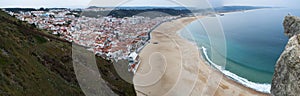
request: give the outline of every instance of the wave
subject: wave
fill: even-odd
[[[202,51],[205,57],[205,58],[209,63],[211,65],[221,72],[225,75],[236,81],[241,84],[245,86],[255,90],[258,91],[266,93],[270,93],[271,85],[271,84],[264,83],[266,84],[257,83],[250,81],[233,73],[227,70],[223,69],[222,70],[222,66],[220,66],[211,61],[207,54],[207,50],[206,48],[202,46]]]

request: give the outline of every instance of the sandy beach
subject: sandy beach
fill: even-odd
[[[209,66],[202,58],[198,49],[196,45],[181,37],[176,33],[180,30],[183,29],[186,25],[199,18],[204,18],[202,17],[186,17],[182,18],[168,22],[163,23],[158,27],[151,33],[151,38],[150,43],[146,45],[144,49],[139,53],[141,61],[141,63],[135,75],[133,80],[136,91],[138,96],[264,96],[268,95],[251,89],[244,86],[228,78],[218,71]]]

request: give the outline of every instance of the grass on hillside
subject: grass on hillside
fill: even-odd
[[[42,30],[38,29],[31,25],[24,22],[18,20],[12,17],[4,12],[0,11],[0,79],[0,95],[21,96],[19,95],[42,96],[75,96],[84,95],[77,82],[72,63],[72,44],[67,42],[56,37],[48,34]],[[118,94],[124,96],[131,96],[135,95],[133,85],[126,82],[119,77],[113,67],[112,63],[109,62],[99,57],[97,57],[98,66],[103,79],[107,81],[111,89]]]

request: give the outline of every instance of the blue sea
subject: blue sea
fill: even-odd
[[[268,8],[266,9],[260,9],[248,11],[227,13],[223,16],[217,16],[223,28],[224,33],[226,42],[226,55],[222,56],[222,57],[226,58],[226,63],[225,70],[222,70],[223,73],[233,79],[243,84],[244,85],[259,91],[265,92],[269,92],[276,62],[283,50],[288,41],[288,37],[284,35],[283,23],[284,17],[290,13],[296,16],[300,16],[300,9],[276,8]],[[207,35],[208,34],[199,22],[195,21],[188,25],[180,32],[181,36],[189,40],[193,41],[197,43],[199,48],[207,49],[201,51],[204,57],[210,58],[212,49],[210,47],[210,40]],[[216,65],[214,66],[223,65],[221,64],[217,64],[218,60],[207,60],[211,63]],[[198,21],[207,19],[208,18],[203,18]]]

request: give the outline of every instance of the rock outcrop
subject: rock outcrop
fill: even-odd
[[[300,33],[300,20],[298,17],[292,16],[286,16],[283,24],[285,30],[285,34],[290,37],[290,38],[283,53],[281,55],[275,67],[275,71],[272,83],[271,91],[272,95],[277,96],[299,96],[300,94]]]
[[[300,18],[293,16],[289,16],[291,15],[287,16],[286,16],[283,24],[285,31],[284,33],[288,36],[291,37],[295,35],[300,33]]]

